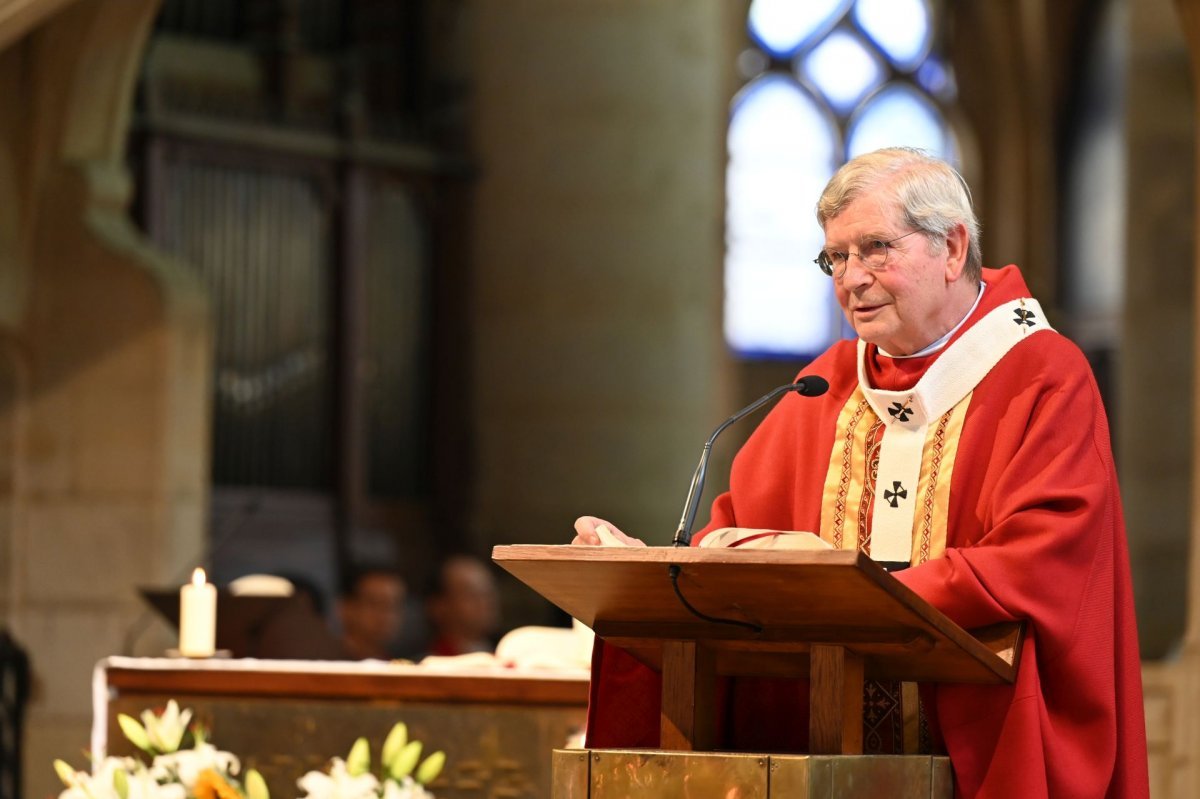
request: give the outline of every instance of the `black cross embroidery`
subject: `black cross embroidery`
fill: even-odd
[[[888,410],[889,414],[897,419],[901,422],[907,422],[910,416],[913,412],[911,408],[898,402],[894,402]]]
[[[1031,327],[1037,325],[1036,316],[1034,312],[1021,308],[1015,309],[1016,318],[1012,321],[1019,326],[1023,325]]]
[[[892,508],[897,508],[899,504],[899,499],[907,499],[907,490],[903,488],[900,481],[893,481],[893,490],[884,490],[884,497]]]

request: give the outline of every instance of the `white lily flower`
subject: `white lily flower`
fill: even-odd
[[[410,777],[406,777],[399,781],[390,779],[385,781],[382,799],[433,799],[433,795],[422,786]]]
[[[60,775],[69,786],[59,794],[60,799],[121,799],[117,788],[117,772],[124,772],[128,799],[186,799],[187,793],[181,784],[160,785],[151,773],[140,762],[128,757],[108,757],[95,764],[93,773],[78,771],[69,774],[60,769]]]
[[[122,757],[108,756],[94,767],[89,788],[96,790],[110,791],[112,796],[118,796],[115,773],[123,772],[128,776],[145,769],[144,765],[139,761],[131,757]],[[97,793],[97,797],[101,794]]]
[[[60,799],[120,799],[113,785],[102,785],[89,779],[77,783],[65,789],[58,795]]]
[[[104,796],[93,797],[87,788],[77,784],[70,787],[66,788],[58,794],[58,799],[104,799]],[[115,788],[109,796],[116,797]]]
[[[236,775],[240,770],[240,760],[231,753],[219,750],[211,744],[202,743],[191,749],[181,750],[155,757],[151,769],[154,776],[161,779],[175,777],[181,782],[189,795],[193,793],[199,774],[206,769],[211,769],[224,776]]]
[[[163,713],[159,716],[148,710],[142,711],[141,718],[150,744],[160,753],[172,753],[178,750],[192,716],[192,709],[181,710],[175,700],[170,699]]]
[[[112,774],[123,765],[123,759],[111,757],[95,765],[95,773],[74,770],[61,761],[56,762],[56,771],[67,787],[59,794],[60,799],[119,799]]]
[[[374,799],[378,796],[379,782],[373,774],[366,773],[355,776],[350,774],[344,761],[340,758],[333,758],[329,774],[318,771],[311,771],[302,776],[297,782],[298,787],[306,793],[302,799]]]
[[[181,783],[174,783],[160,784],[149,771],[143,767],[128,776],[128,792],[127,799],[187,799],[188,792]]]

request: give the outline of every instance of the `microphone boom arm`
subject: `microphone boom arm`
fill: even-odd
[[[828,390],[828,383],[823,378],[810,376],[800,378],[794,382],[780,386],[733,414],[716,428],[703,446],[702,453],[691,482],[680,521],[671,545],[677,547],[690,545],[692,527],[697,513],[705,480],[708,462],[715,439],[730,425],[758,409],[782,394],[793,391],[809,396],[818,396]]]

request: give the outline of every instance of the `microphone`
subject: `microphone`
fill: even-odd
[[[714,441],[726,428],[781,395],[790,392],[795,392],[803,396],[815,397],[826,393],[830,385],[825,378],[814,375],[801,377],[794,382],[780,386],[735,413],[717,427],[704,445],[700,459],[690,485],[679,526],[673,538],[672,545],[677,547],[690,545],[691,533],[704,485],[708,461]]]

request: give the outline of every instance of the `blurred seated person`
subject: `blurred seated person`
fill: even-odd
[[[275,596],[285,600],[258,625],[254,628],[254,635],[246,644],[246,649],[238,654],[243,656],[274,659],[332,660],[345,658],[342,643],[329,627],[325,614],[325,601],[320,589],[314,582],[304,576],[290,575],[249,575],[230,582],[229,590],[234,594],[241,596]]]
[[[433,590],[427,601],[427,612],[431,623],[433,639],[428,654],[436,656],[454,656],[477,652],[492,652],[495,646],[495,636],[499,623],[499,601],[495,579],[489,567],[477,557],[466,555],[456,555],[445,560],[437,571]]]
[[[405,580],[395,569],[373,566],[352,570],[343,582],[337,608],[341,629],[341,639],[347,659],[391,659],[403,626],[405,597],[407,592]]]

